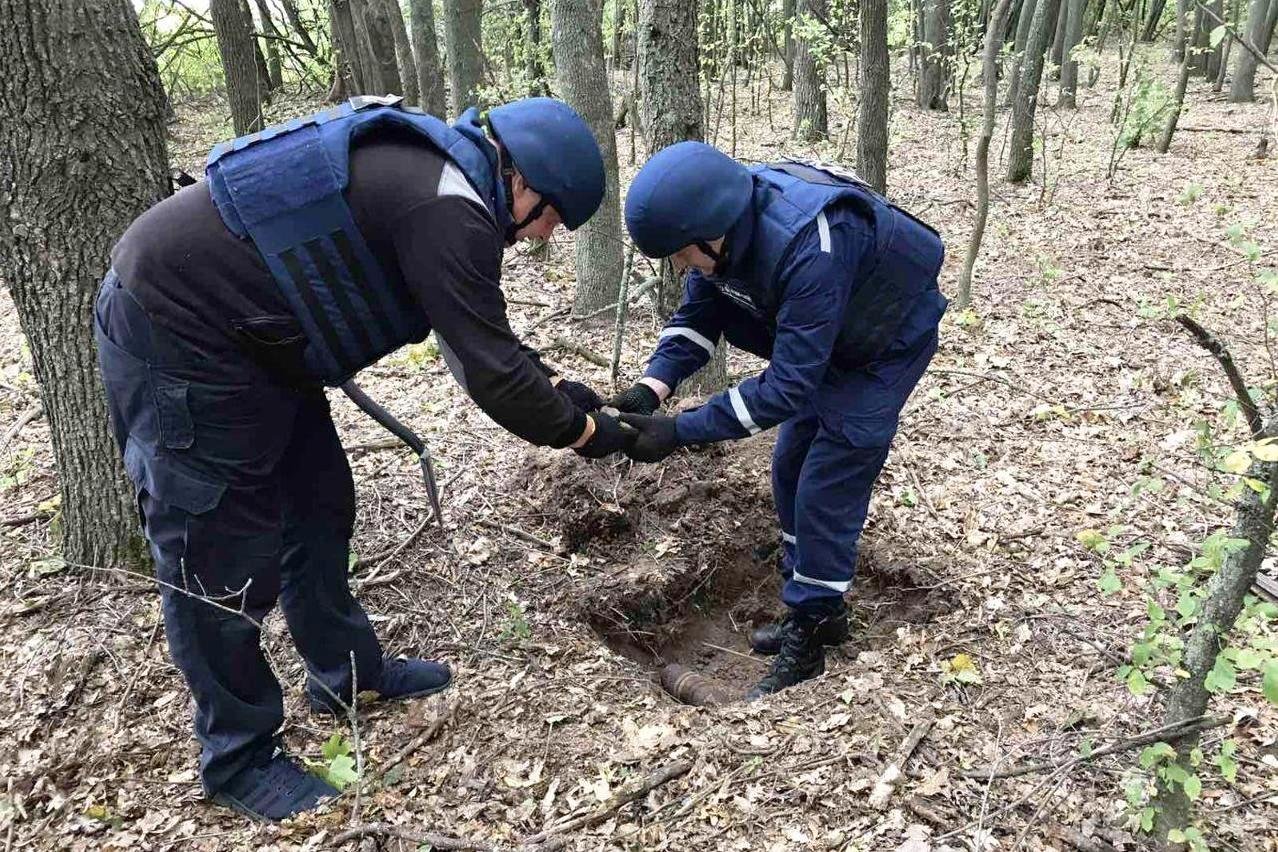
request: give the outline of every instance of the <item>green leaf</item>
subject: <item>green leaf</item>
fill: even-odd
[[[1143,769],[1149,769],[1165,758],[1171,758],[1175,757],[1175,752],[1169,744],[1161,741],[1143,749],[1142,750],[1139,757],[1139,763]]]
[[[1200,797],[1202,790],[1202,783],[1198,775],[1194,774],[1184,779],[1182,784],[1185,795],[1192,800],[1196,800]]]
[[[349,551],[347,569],[348,573],[354,573],[359,559],[358,555],[353,549]]]
[[[1232,664],[1222,655],[1218,655],[1212,668],[1206,677],[1204,685],[1209,692],[1216,693],[1225,692],[1233,688],[1236,684],[1236,673]]]
[[[1186,842],[1186,836],[1184,832],[1179,829],[1170,829],[1167,838],[1170,842],[1181,843]]]
[[[342,790],[349,784],[358,780],[358,773],[356,772],[354,759],[346,754],[340,754],[331,760],[327,768],[328,779],[337,789]]]
[[[1262,680],[1262,692],[1266,699],[1271,703],[1278,706],[1278,659],[1270,659],[1264,666]]]
[[[1108,550],[1109,544],[1105,535],[1094,529],[1086,529],[1077,533],[1076,537],[1085,548],[1095,552],[1102,553]]]
[[[1256,443],[1250,449],[1251,453],[1258,459],[1265,462],[1271,462],[1278,461],[1278,443],[1274,443],[1274,439],[1266,439]]]
[[[1163,770],[1163,774],[1166,780],[1170,783],[1183,785],[1189,779],[1189,773],[1183,767],[1176,763],[1169,763]]]
[[[1243,648],[1238,649],[1232,660],[1239,669],[1256,670],[1260,669],[1265,661],[1265,657],[1253,648]]]
[[[1109,566],[1103,573],[1099,579],[1098,585],[1101,593],[1107,596],[1112,594],[1122,589],[1122,583],[1115,572],[1113,567]]]
[[[1198,606],[1198,601],[1192,589],[1187,589],[1178,596],[1176,606],[1176,610],[1182,619],[1189,619],[1196,613]]]
[[[1209,43],[1212,48],[1217,47],[1227,34],[1227,26],[1223,24],[1211,30]]]
[[[350,751],[350,744],[338,733],[334,733],[324,744],[322,748],[322,752],[325,759],[330,762],[343,755],[349,755]]]
[[[1230,473],[1237,474],[1241,474],[1247,471],[1251,463],[1251,457],[1249,453],[1244,450],[1235,450],[1223,459],[1221,463],[1223,469]]]
[[[1142,671],[1137,668],[1133,668],[1126,678],[1127,687],[1132,694],[1137,697],[1142,696],[1150,691],[1151,686]]]
[[[1141,830],[1148,833],[1152,831],[1155,812],[1154,807],[1147,807],[1141,810],[1140,819],[1140,824]]]
[[[1237,748],[1237,742],[1232,739],[1222,740],[1220,751],[1215,761],[1216,765],[1220,768],[1222,776],[1228,781],[1232,783],[1236,780],[1237,764],[1234,758]]]

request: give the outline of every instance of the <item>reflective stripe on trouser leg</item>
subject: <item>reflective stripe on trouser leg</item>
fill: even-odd
[[[888,447],[863,448],[850,445],[845,438],[822,427],[813,441],[801,471],[795,505],[797,540],[792,574],[782,590],[782,599],[789,606],[799,608],[827,603],[833,598],[840,598],[850,586],[854,575],[859,538],[864,525],[874,482],[888,454]]]
[[[782,557],[778,565],[784,579],[789,577],[794,563],[795,553],[795,505],[800,473],[810,445],[817,431],[818,420],[810,408],[786,421],[780,426],[773,454],[771,474],[773,495],[782,537]]]
[[[293,431],[293,438],[280,465],[283,495],[284,541],[280,605],[292,636],[312,679],[307,691],[323,702],[332,703],[330,692],[349,702],[352,676],[350,655],[354,654],[358,689],[374,689],[380,678],[383,652],[366,614],[350,592],[348,581],[349,542],[354,521],[355,497],[352,476],[322,392],[317,391],[304,396]]]

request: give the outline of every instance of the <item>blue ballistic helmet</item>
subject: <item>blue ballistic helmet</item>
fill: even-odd
[[[602,156],[597,143],[589,127],[576,111],[561,100],[536,96],[489,109],[487,116],[493,134],[503,147],[509,159],[531,188],[542,196],[543,202],[528,221],[537,219],[545,202],[553,206],[568,229],[576,230],[596,212],[604,195],[606,178]]]
[[[701,142],[687,141],[674,144],[660,151],[643,166],[632,182],[625,203],[625,219],[628,231],[636,246],[647,256],[657,258],[667,257],[692,244],[703,244],[727,234],[746,209],[753,195],[753,179],[745,167],[713,147]]]

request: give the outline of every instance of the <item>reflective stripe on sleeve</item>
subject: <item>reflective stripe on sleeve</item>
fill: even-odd
[[[829,223],[823,210],[816,218],[819,235],[820,250],[824,253],[831,253],[831,237]]]
[[[752,435],[759,433],[761,430],[754,421],[737,387],[733,387],[729,392],[729,396],[732,407],[737,418],[743,427]]]
[[[787,533],[783,531],[781,535],[782,535],[783,542],[791,544],[797,544],[797,539],[793,534]]]
[[[684,327],[667,327],[660,332],[659,336],[659,340],[674,336],[680,336],[686,338],[704,349],[712,356],[715,350],[715,344],[703,335],[690,328]]]

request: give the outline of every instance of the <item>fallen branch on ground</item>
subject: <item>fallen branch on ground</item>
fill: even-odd
[[[44,415],[44,409],[42,403],[36,403],[22,414],[19,418],[6,432],[0,440],[0,455],[6,451],[10,442],[15,439],[25,426]]]
[[[1086,755],[1080,755],[1000,770],[994,770],[989,767],[960,771],[961,776],[983,780],[989,780],[1014,777],[1039,772],[1052,770],[1092,760],[1104,756],[1122,752],[1163,740],[1173,740],[1228,724],[1231,718],[1223,716],[1210,717],[1203,716],[1165,726],[1125,739],[1095,750]]]
[[[338,846],[365,837],[373,836],[394,838],[428,846],[431,850],[479,850],[486,852],[494,848],[490,845],[483,842],[429,832],[424,832],[383,822],[377,822],[358,825],[343,831],[333,837],[332,844]]]
[[[1257,406],[1230,353],[1220,340],[1189,316],[1181,314],[1175,317],[1176,321],[1190,332],[1199,344],[1217,360],[1225,374],[1234,392],[1253,436],[1257,437],[1261,435],[1263,426]]]
[[[384,776],[397,766],[418,749],[434,740],[443,729],[454,717],[459,706],[462,702],[458,700],[450,703],[443,708],[429,727],[403,747],[380,767],[380,775]]]
[[[549,345],[544,347],[544,351],[561,350],[574,354],[600,367],[609,367],[609,361],[602,356],[562,336],[556,336]]]
[[[876,782],[869,798],[869,804],[877,810],[885,807],[892,794],[904,777],[904,768],[921,742],[928,733],[935,722],[935,718],[930,717],[914,725],[902,743],[895,756]]]
[[[626,804],[643,798],[654,789],[689,772],[693,766],[690,761],[679,760],[662,767],[635,783],[624,787],[599,808],[592,813],[572,819],[560,825],[527,837],[522,841],[522,845],[535,845],[543,843],[554,836],[581,828],[593,826],[603,821]]]

